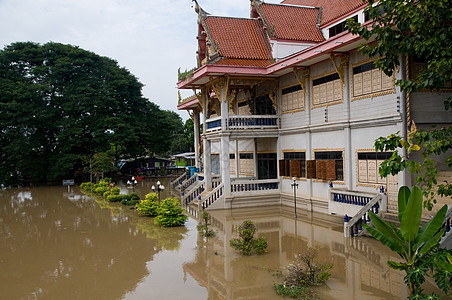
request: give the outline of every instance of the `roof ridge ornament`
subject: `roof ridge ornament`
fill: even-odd
[[[200,7],[200,6],[197,1],[198,0],[193,0],[191,1],[195,3],[194,5],[195,11],[198,15],[200,15],[204,16],[208,15],[208,13]]]

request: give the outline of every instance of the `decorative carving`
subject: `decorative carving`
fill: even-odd
[[[212,88],[215,92],[217,96],[217,98],[221,101],[222,90],[223,91],[224,91],[226,97],[224,99],[225,103],[227,101],[228,83],[229,79],[224,77],[220,77],[214,80],[210,78],[209,78]]]
[[[237,91],[236,89],[232,89],[228,91],[228,98],[229,110],[232,110],[235,115],[236,113],[235,104],[237,101]]]
[[[273,83],[273,88],[269,93],[269,98],[271,99],[274,110],[277,111],[277,99],[276,99],[278,87],[278,81],[275,80]]]
[[[310,69],[308,68],[306,69],[304,69],[303,72],[301,79],[299,77],[296,69],[293,69],[293,71],[295,75],[297,81],[302,87],[304,94],[304,98],[306,95],[307,88],[306,81],[310,75]]]
[[[333,65],[340,78],[342,86],[346,85],[345,84],[345,79],[344,68],[348,66],[349,60],[349,54],[345,54],[341,56],[341,60],[338,67],[338,65],[336,62],[336,58],[334,54],[330,54],[330,59],[333,63]]]
[[[178,104],[181,104],[182,98],[180,92],[180,90],[178,90]]]

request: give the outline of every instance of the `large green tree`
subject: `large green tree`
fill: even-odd
[[[349,31],[362,37],[369,42],[360,46],[359,51],[371,57],[376,57],[376,66],[382,70],[390,77],[400,65],[402,60],[407,56],[416,58],[425,62],[425,66],[416,77],[407,77],[394,81],[402,90],[408,93],[420,91],[439,91],[449,84],[452,79],[452,7],[449,0],[382,0],[378,1],[368,0],[365,12],[370,22],[363,26],[354,20],[349,20],[347,24]],[[416,176],[416,182],[424,186],[425,206],[431,210],[437,194],[448,197],[452,195],[452,183],[445,182],[437,183],[438,169],[438,155],[446,155],[445,164],[449,169],[452,165],[452,157],[450,153],[452,146],[452,128],[448,126],[432,128],[428,130],[418,130],[411,123],[411,132],[405,137],[395,134],[380,138],[375,143],[376,150],[385,151],[394,151],[394,155],[380,167],[380,174],[385,177],[389,174],[394,175],[403,170],[407,169]],[[444,109],[449,111],[452,97],[448,97],[444,103]],[[412,154],[419,151],[422,155],[422,160],[414,160]],[[439,185],[437,190],[434,185]],[[401,154],[398,150],[403,149]]]
[[[163,152],[171,131],[165,127],[165,120],[172,117],[142,96],[142,84],[126,69],[118,66],[116,61],[79,48],[75,46],[50,42],[43,45],[31,42],[17,42],[5,47],[0,54],[0,183],[10,183],[22,177],[29,180],[40,181],[59,179],[70,174],[81,164],[82,158],[107,151],[113,145],[116,161],[120,156],[132,157],[149,153]]]

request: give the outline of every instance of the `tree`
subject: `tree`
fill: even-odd
[[[419,58],[425,62],[425,66],[416,78],[404,78],[394,81],[402,90],[408,93],[425,90],[432,91],[438,91],[451,82],[452,78],[452,19],[449,0],[410,0],[406,1],[392,0],[381,0],[374,6],[375,0],[367,0],[368,4],[365,9],[365,13],[371,21],[365,27],[353,20],[349,20],[347,24],[349,31],[362,37],[366,40],[375,39],[374,43],[364,44],[359,47],[359,51],[371,57],[377,57],[375,65],[382,70],[389,76],[400,66],[400,56],[410,56]],[[452,147],[452,131],[450,127],[434,128],[427,131],[423,130],[417,130],[413,122],[410,134],[404,138],[395,133],[386,138],[382,137],[376,141],[375,146],[376,151],[394,151],[392,157],[381,165],[379,172],[385,178],[389,173],[394,175],[406,168],[412,173],[416,175],[416,183],[424,185],[425,207],[431,209],[435,200],[435,193],[442,196],[452,196],[452,183],[445,182],[439,185],[436,193],[433,188],[437,183],[438,171],[435,156],[447,153]],[[396,150],[403,147],[408,155],[418,151],[422,152],[422,161],[417,161],[411,158],[407,159]],[[451,96],[444,101],[444,107],[446,111],[451,107]],[[452,158],[450,154],[444,161],[448,169],[452,166]]]
[[[0,150],[0,183],[10,184],[21,179],[40,181],[59,179],[72,174],[82,163],[83,157],[108,151],[112,144],[116,163],[120,156],[129,158],[147,154],[165,152],[169,146],[169,132],[173,126],[166,125],[174,119],[181,119],[174,113],[164,112],[141,95],[142,84],[127,69],[119,67],[116,61],[79,48],[75,46],[50,42],[43,45],[30,42],[17,42],[5,47],[0,53]]]
[[[399,189],[398,202],[398,215],[400,223],[400,230],[389,222],[380,219],[377,215],[370,212],[370,218],[375,228],[369,226],[366,224],[362,225],[371,235],[395,252],[403,259],[403,262],[388,261],[388,265],[394,269],[401,270],[406,272],[405,281],[410,290],[410,299],[425,299],[421,286],[425,281],[425,277],[432,276],[440,289],[446,294],[451,290],[452,286],[451,278],[452,274],[452,250],[439,249],[439,242],[446,229],[441,227],[445,220],[447,209],[447,205],[445,205],[419,230],[421,222],[422,208],[422,191],[418,186],[414,186],[411,191],[405,186]]]

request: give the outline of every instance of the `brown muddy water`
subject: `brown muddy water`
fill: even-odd
[[[75,186],[69,193],[65,187],[36,187],[29,189],[14,189],[0,190],[0,299],[283,299],[273,291],[273,282],[280,282],[273,274],[293,261],[295,255],[310,247],[319,248],[318,261],[333,263],[332,274],[325,287],[316,288],[319,299],[397,299],[406,298],[407,292],[403,283],[403,274],[389,268],[385,262],[390,259],[397,260],[397,256],[374,240],[367,238],[347,239],[343,237],[341,224],[327,216],[298,211],[298,218],[294,219],[293,213],[290,208],[270,207],[259,209],[239,209],[211,212],[212,226],[218,235],[207,240],[199,236],[196,230],[197,221],[193,216],[195,211],[186,209],[190,217],[185,227],[171,228],[161,228],[154,225],[152,218],[143,217],[127,207],[86,196]],[[268,239],[268,254],[244,257],[229,247],[229,240],[237,235],[236,226],[245,220],[253,220],[258,228],[257,234]],[[140,181],[136,189],[143,199],[155,180]],[[160,180],[166,187],[161,198],[170,195],[169,183],[167,179]]]

